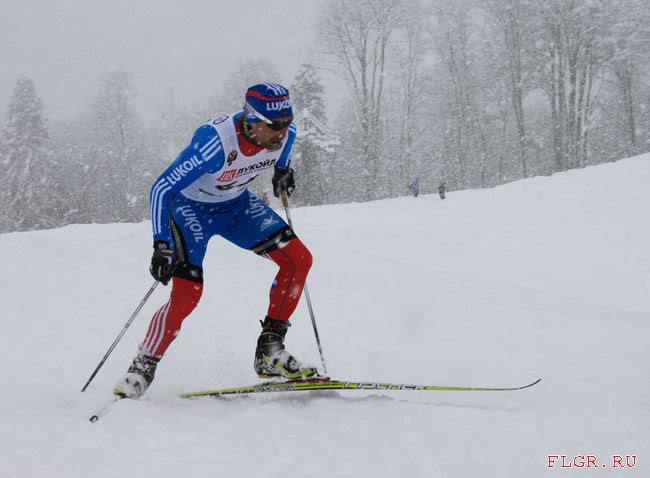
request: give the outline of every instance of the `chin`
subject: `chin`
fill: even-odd
[[[277,143],[272,143],[268,145],[266,149],[270,151],[274,151],[278,149],[282,146],[282,142],[275,142]]]

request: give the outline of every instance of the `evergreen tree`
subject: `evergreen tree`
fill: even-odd
[[[94,189],[94,182],[89,174],[91,167],[88,159],[92,154],[89,150],[89,137],[87,129],[90,119],[84,116],[54,122],[50,131],[52,139],[56,146],[55,153],[58,161],[61,165],[62,189],[62,196],[65,200],[61,208],[61,225],[72,223],[89,223],[99,221],[94,210],[97,201]]]
[[[7,231],[36,229],[56,226],[58,221],[56,215],[60,189],[57,166],[53,161],[50,137],[44,112],[43,101],[38,97],[32,80],[24,75],[17,79],[9,105],[6,128],[4,132],[4,150],[2,160],[3,172],[0,191],[0,230]]]
[[[323,123],[326,124],[327,120],[325,104],[323,96],[324,90],[321,79],[318,75],[314,66],[309,64],[302,64],[294,78],[294,81],[290,89],[290,93],[293,105],[294,115],[299,115],[305,108]]]
[[[170,162],[174,160],[181,150],[186,147],[194,131],[199,125],[194,123],[188,108],[177,100],[173,91],[168,91],[161,99],[156,109],[156,113],[150,126],[150,131],[149,135],[153,143],[152,147],[155,153],[157,164],[157,168],[161,171],[168,166]]]
[[[327,199],[329,187],[328,181],[329,173],[327,166],[329,162],[329,156],[326,145],[327,139],[327,132],[322,129],[326,124],[326,116],[324,98],[324,88],[313,66],[304,63],[298,71],[290,88],[290,93],[293,105],[294,117],[299,121],[297,141],[294,150],[292,166],[300,183],[294,194],[296,203],[304,205],[314,205],[324,203]]]
[[[100,87],[91,106],[91,119],[88,141],[90,153],[84,166],[95,183],[89,186],[95,189],[96,219],[102,222],[115,222],[141,220],[145,217],[148,209],[148,191],[151,181],[147,159],[141,146],[142,128],[138,117],[132,105],[134,94],[130,74],[121,68],[104,74],[100,80]]]

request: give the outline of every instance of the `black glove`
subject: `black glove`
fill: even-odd
[[[287,194],[287,196],[291,196],[292,193],[295,189],[294,171],[291,167],[284,169],[275,168],[272,180],[274,196],[279,198],[281,190],[284,190]]]
[[[150,271],[152,275],[156,280],[162,282],[164,286],[169,282],[176,267],[176,260],[174,252],[165,241],[158,241],[154,243],[154,252],[151,261]]]

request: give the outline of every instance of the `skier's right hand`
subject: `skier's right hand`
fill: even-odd
[[[167,285],[176,267],[176,260],[174,252],[165,241],[158,241],[154,243],[154,250],[151,262],[150,271],[154,279],[163,283],[163,285]]]
[[[272,179],[273,191],[275,197],[280,197],[281,191],[286,191],[287,196],[291,196],[295,188],[294,170],[290,167],[285,169],[276,168]]]

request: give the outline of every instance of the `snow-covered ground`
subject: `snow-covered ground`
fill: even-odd
[[[435,196],[297,209],[292,214],[296,230],[315,255],[309,286],[330,375],[339,379],[468,386],[513,386],[544,378],[536,387],[518,392],[307,392],[214,399],[182,400],[180,392],[256,383],[251,361],[275,265],[215,238],[208,253],[204,298],[161,363],[156,380],[144,399],[118,401],[96,425],[87,418],[110,399],[112,385],[127,368],[154,310],[165,301],[169,288],[159,287],[87,391],[79,391],[152,282],[147,270],[151,251],[150,224],[78,225],[55,230],[0,235],[2,332],[0,342],[3,395],[0,407],[0,477],[13,477],[405,477],[650,476],[650,221],[650,154],[614,163],[482,190],[451,192],[444,201]],[[304,361],[320,363],[307,310],[303,300],[286,343]],[[598,469],[548,467],[548,455],[596,456]],[[613,455],[637,455],[635,468],[613,468]]]

